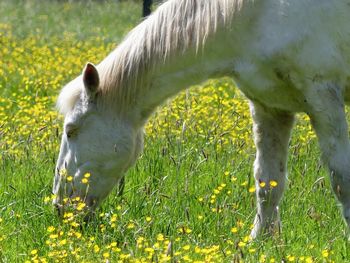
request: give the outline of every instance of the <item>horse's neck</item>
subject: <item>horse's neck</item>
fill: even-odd
[[[278,5],[272,0],[271,1],[258,3],[255,0],[254,5],[247,6],[241,10],[239,16],[233,20],[234,27],[229,30],[222,29],[224,32],[218,32],[207,41],[204,48],[196,53],[195,47],[189,49],[183,54],[174,54],[164,62],[163,60],[158,61],[156,68],[149,76],[149,88],[143,89],[139,92],[136,99],[137,103],[134,110],[139,118],[139,123],[144,123],[157,106],[161,105],[166,99],[176,94],[180,91],[192,85],[203,81],[210,77],[219,77],[225,75],[234,75],[234,68],[235,54],[241,56],[248,54],[250,49],[252,55],[256,53],[253,45],[248,46],[248,43],[258,43],[263,44],[261,37],[266,35],[266,43],[271,43],[274,34],[265,34],[266,29],[263,27],[257,29],[250,27],[256,25],[251,20],[265,21],[266,27],[275,30],[275,32],[281,32],[292,29],[297,30],[296,37],[303,31],[295,27],[296,21],[292,16],[285,20],[279,13],[280,10],[284,11],[285,6],[281,3]],[[339,11],[342,5],[337,2],[328,3],[327,1],[322,1],[323,7],[312,6],[314,2],[306,3],[300,1],[294,3],[289,7],[288,11],[293,14],[296,12],[303,12],[312,11],[315,16],[310,18],[311,24],[318,24],[317,19],[322,19],[322,15],[327,6],[328,12],[332,12],[329,17],[335,17],[340,12],[343,14],[338,19],[343,27],[347,25],[344,11]],[[274,21],[282,21],[287,24],[275,25]],[[308,7],[305,11],[299,10],[304,4]],[[264,46],[261,46],[259,52],[265,54]],[[298,14],[301,18],[306,19],[306,14]],[[281,43],[281,51],[283,46],[288,47],[288,43]],[[275,15],[271,19],[271,11]],[[319,23],[324,26],[324,21]],[[349,30],[341,30],[347,33]],[[240,34],[240,38],[236,37]],[[251,35],[246,35],[250,32]]]
[[[141,123],[145,123],[156,107],[162,104],[167,99],[173,96],[192,85],[202,82],[211,77],[219,77],[231,72],[230,66],[232,62],[230,58],[229,50],[224,49],[219,43],[225,43],[225,41],[220,41],[220,39],[216,39],[215,41],[209,41],[204,49],[197,52],[194,48],[189,50],[184,53],[173,56],[166,61],[160,61],[158,67],[148,78],[149,84],[149,88],[142,90],[138,95],[136,108],[134,109]],[[216,35],[220,38],[220,34]]]

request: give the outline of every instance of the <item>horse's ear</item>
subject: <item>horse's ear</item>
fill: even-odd
[[[88,62],[85,67],[83,71],[83,81],[86,93],[88,97],[93,97],[97,92],[99,85],[99,76],[98,72],[96,68],[92,63]]]

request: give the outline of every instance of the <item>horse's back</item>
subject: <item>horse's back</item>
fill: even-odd
[[[235,79],[243,92],[249,98],[270,106],[294,112],[307,111],[307,101],[305,94],[309,81],[336,81],[343,87],[350,86],[348,70],[350,62],[349,57],[350,49],[347,45],[350,41],[350,29],[347,24],[350,7],[343,1],[272,1],[256,2],[242,8],[242,16],[233,21],[232,39],[234,68],[233,73]]]

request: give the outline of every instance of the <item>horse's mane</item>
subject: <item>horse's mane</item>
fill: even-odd
[[[197,51],[202,48],[208,37],[230,21],[236,11],[240,9],[244,0],[169,0],[162,5],[150,16],[131,31],[120,45],[101,62],[98,66],[98,70],[100,77],[100,86],[99,88],[104,104],[117,104],[119,108],[127,107],[130,103],[134,103],[133,99],[140,89],[148,88],[144,80],[148,77],[148,73],[153,71],[160,61],[164,61],[168,58],[185,51],[190,48],[194,48]],[[62,113],[67,113],[72,109],[81,92],[81,76],[68,84],[61,92],[58,99],[58,107]]]

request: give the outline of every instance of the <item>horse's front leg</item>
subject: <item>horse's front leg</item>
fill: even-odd
[[[311,108],[309,114],[311,121],[318,138],[322,154],[322,158],[324,162],[328,167],[331,179],[331,183],[336,196],[343,206],[343,215],[349,227],[350,225],[350,146],[348,134],[348,126],[344,106],[344,101],[342,91],[340,87],[333,83],[325,82],[323,83],[313,83],[306,94],[307,100]]]
[[[254,125],[253,127],[255,144],[257,149],[256,158],[254,165],[254,174],[256,183],[257,209],[257,213],[254,222],[254,227],[251,233],[253,239],[261,232],[272,232],[280,229],[280,225],[278,209],[278,205],[284,190],[286,175],[286,167],[288,147],[291,129],[294,121],[294,115],[290,113],[264,107],[257,103],[251,102],[250,107]]]

